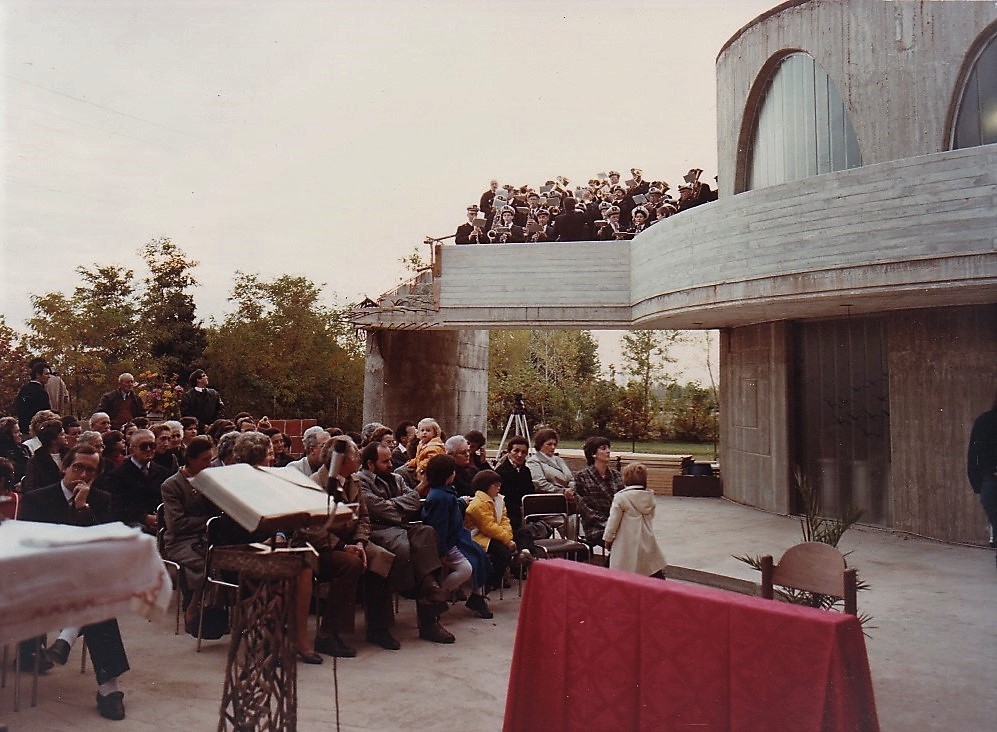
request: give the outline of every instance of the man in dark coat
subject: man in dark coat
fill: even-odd
[[[111,419],[111,429],[121,430],[122,426],[138,417],[145,417],[147,413],[141,399],[134,391],[136,381],[133,375],[129,373],[122,373],[118,379],[118,388],[102,395],[96,411],[106,413]]]
[[[117,468],[108,475],[106,484],[112,500],[112,514],[114,519],[133,526],[138,526],[148,533],[155,534],[158,528],[156,509],[162,501],[161,485],[170,475],[169,471],[152,461],[155,454],[155,439],[151,430],[137,430],[129,437],[130,456]]]
[[[974,422],[970,435],[967,456],[968,476],[972,489],[980,496],[980,500],[991,526],[991,545],[994,541],[994,532],[997,528],[997,397],[990,410],[980,415]]]
[[[585,214],[577,210],[575,199],[567,197],[564,201],[564,209],[554,225],[557,233],[557,241],[586,241],[590,239],[588,219]]]
[[[522,496],[535,492],[530,469],[525,465],[529,449],[529,443],[526,437],[517,436],[510,439],[507,444],[508,453],[495,469],[501,478],[501,492],[505,499],[505,504],[513,530],[519,529],[522,523]]]
[[[20,390],[15,401],[15,412],[18,418],[18,422],[22,433],[29,434],[31,418],[39,411],[51,409],[50,400],[45,387],[51,375],[51,370],[44,361],[36,359],[32,364],[30,374],[30,379]]]
[[[472,205],[467,207],[467,222],[457,227],[455,235],[455,244],[487,244],[489,241],[485,228],[487,224],[484,216],[480,214],[478,206]]]
[[[181,417],[194,417],[199,420],[202,432],[210,425],[224,415],[224,404],[218,392],[208,387],[208,376],[204,370],[196,369],[189,377],[189,388],[184,394],[181,401]]]
[[[84,444],[71,448],[64,458],[61,481],[38,489],[23,496],[20,519],[29,521],[80,526],[90,526],[110,521],[108,494],[91,487],[100,467],[100,454],[94,447]],[[112,619],[82,627],[81,632],[86,640],[90,653],[98,686],[97,707],[100,714],[109,719],[119,720],[124,718],[123,692],[117,690],[117,678],[128,670],[129,666],[116,619]],[[59,639],[49,651],[55,650],[57,644],[65,644],[68,656],[68,643]],[[65,664],[65,655],[59,658]]]

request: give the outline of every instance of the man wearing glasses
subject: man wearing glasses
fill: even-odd
[[[89,526],[110,521],[110,499],[107,493],[91,487],[100,467],[100,455],[94,447],[84,444],[70,448],[63,461],[61,482],[38,488],[22,498],[21,520],[81,526]],[[73,639],[80,633],[86,638],[98,684],[97,697],[98,712],[105,718],[119,720],[125,717],[122,692],[118,689],[117,680],[129,667],[116,618],[78,628],[65,629],[46,654],[49,659],[65,665]]]
[[[143,429],[133,432],[129,440],[130,456],[107,476],[107,488],[112,498],[112,517],[129,525],[141,527],[146,533],[155,534],[158,528],[156,509],[162,501],[161,485],[171,474],[167,469],[153,462],[156,444],[154,435],[150,430]]]

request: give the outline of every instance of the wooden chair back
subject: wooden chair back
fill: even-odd
[[[774,585],[840,598],[844,600],[846,613],[857,615],[856,591],[857,587],[857,570],[847,568],[844,556],[830,545],[818,542],[805,542],[789,548],[775,565],[771,556],[762,557],[762,596],[769,600],[774,598]]]

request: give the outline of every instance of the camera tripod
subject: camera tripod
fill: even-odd
[[[500,456],[506,445],[506,441],[512,431],[513,436],[522,436],[529,440],[529,431],[526,416],[526,411],[522,396],[522,393],[514,393],[514,406],[512,411],[508,418],[506,426],[499,444]]]

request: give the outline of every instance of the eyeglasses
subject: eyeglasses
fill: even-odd
[[[93,475],[97,473],[97,468],[89,465],[78,463],[74,463],[69,467],[73,472],[83,474],[89,475]]]
[[[525,454],[529,451],[525,448],[513,448],[510,452],[514,454]]]
[[[155,442],[144,442],[136,445],[136,448],[140,450],[155,450]]]

